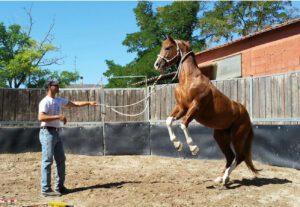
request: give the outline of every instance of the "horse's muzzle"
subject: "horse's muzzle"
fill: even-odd
[[[158,57],[154,64],[154,66],[155,70],[160,71],[158,72],[163,73],[164,72],[163,69],[165,68],[166,62],[162,59]]]

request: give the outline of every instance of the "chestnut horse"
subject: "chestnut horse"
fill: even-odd
[[[235,167],[244,161],[249,169],[256,174],[259,170],[254,167],[251,155],[251,148],[253,137],[253,131],[251,121],[248,113],[245,107],[241,104],[229,99],[228,97],[221,93],[201,71],[197,66],[194,53],[190,49],[189,43],[181,40],[175,40],[169,37],[162,42],[162,48],[154,65],[155,69],[163,73],[165,69],[175,64],[178,64],[178,77],[179,81],[175,91],[176,104],[170,115],[166,121],[167,126],[171,140],[178,151],[182,150],[182,144],[177,138],[172,128],[172,123],[176,120],[183,118],[180,126],[184,133],[188,145],[193,155],[197,154],[199,149],[194,143],[187,129],[190,122],[194,119],[203,125],[214,129],[214,139],[215,139],[226,158],[226,165],[222,176],[215,179],[216,182],[226,184],[229,180],[229,175]],[[231,149],[231,144],[234,150]]]

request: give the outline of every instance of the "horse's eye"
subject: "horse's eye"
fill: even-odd
[[[167,47],[164,49],[167,50],[167,51],[171,49],[173,47],[171,46]]]

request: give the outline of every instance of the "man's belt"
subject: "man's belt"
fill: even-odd
[[[49,126],[42,126],[41,129],[45,129],[58,131],[60,129],[55,127]]]

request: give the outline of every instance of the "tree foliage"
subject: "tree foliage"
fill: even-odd
[[[34,88],[43,86],[44,82],[50,77],[56,77],[61,79],[62,86],[71,82],[78,80],[79,76],[78,72],[75,73],[63,71],[60,74],[56,71],[52,72],[48,69],[43,68],[57,63],[62,58],[55,58],[49,59],[45,58],[48,53],[57,51],[59,49],[51,44],[51,40],[49,38],[49,33],[46,35],[44,40],[40,43],[30,37],[30,32],[23,32],[21,26],[16,24],[6,27],[4,23],[0,23],[0,87],[18,88],[22,86]]]
[[[245,36],[251,33],[259,31],[269,26],[280,23],[284,22],[295,17],[295,13],[291,12],[292,7],[292,3],[288,1],[218,1],[214,3],[214,9],[204,12],[203,17],[199,19],[199,24],[200,32],[202,37],[207,40],[207,44],[218,42],[223,40],[230,41],[234,38],[241,36]]]
[[[103,75],[110,79],[106,87],[128,87],[131,83],[142,80],[137,78],[127,79],[111,79],[115,76],[132,76],[141,75],[149,78],[160,74],[153,69],[153,65],[160,50],[161,42],[167,34],[171,34],[175,38],[189,40],[192,42],[201,42],[198,37],[193,35],[193,32],[198,24],[197,15],[201,3],[195,1],[193,2],[174,2],[170,5],[158,8],[156,12],[153,11],[152,2],[146,1],[139,1],[134,11],[136,18],[137,24],[140,30],[134,33],[128,34],[122,44],[128,47],[128,52],[133,52],[137,53],[137,58],[131,62],[124,66],[116,64],[111,60],[106,61],[108,67],[109,69]],[[204,45],[195,44],[200,48]]]

